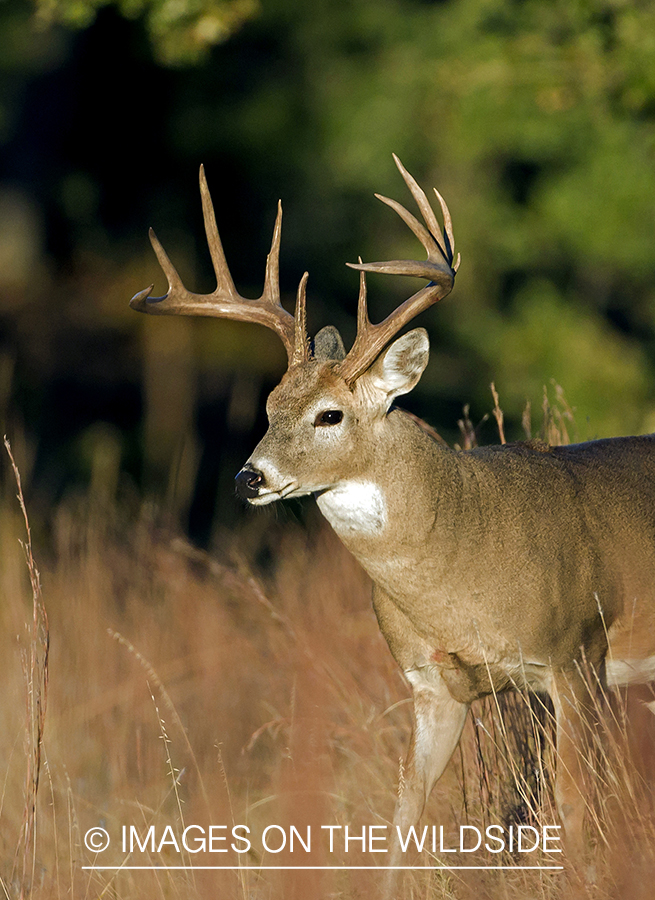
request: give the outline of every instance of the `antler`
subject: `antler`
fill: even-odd
[[[376,194],[379,199],[396,211],[423,245],[427,253],[427,261],[401,260],[363,264],[347,264],[361,272],[357,322],[357,334],[354,344],[339,367],[339,372],[350,385],[368,368],[391,338],[413,318],[433,304],[442,299],[452,290],[454,279],[460,260],[459,253],[453,265],[454,239],[450,214],[447,205],[439,193],[435,190],[444,217],[444,228],[443,232],[424,192],[395,155],[394,159],[421,212],[427,228],[400,204],[392,199]],[[381,323],[374,325],[369,321],[366,298],[365,272],[380,272],[389,274],[410,275],[428,278],[431,282],[405,301]]]
[[[195,315],[220,317],[262,324],[276,332],[283,342],[287,352],[289,367],[300,364],[309,358],[309,343],[306,331],[306,294],[307,272],[302,278],[298,289],[295,318],[281,306],[279,283],[279,257],[282,211],[279,203],[270,251],[267,258],[264,287],[260,298],[251,300],[243,297],[237,292],[229,270],[216,224],[215,214],[203,167],[200,166],[200,187],[206,236],[217,281],[217,288],[210,294],[196,294],[186,289],[154,231],[150,228],[150,239],[162,269],[168,280],[168,291],[163,297],[151,297],[152,285],[132,298],[129,305],[135,310],[152,314]]]

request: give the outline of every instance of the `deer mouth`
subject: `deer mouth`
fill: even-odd
[[[267,488],[262,488],[257,495],[247,498],[252,505],[264,505],[278,500],[283,499],[293,493],[296,487],[293,483],[291,483],[278,490]]]
[[[248,500],[253,505],[264,505],[278,500],[308,496],[314,491],[301,487],[294,483],[290,483],[278,490],[264,490],[260,492],[258,496]]]

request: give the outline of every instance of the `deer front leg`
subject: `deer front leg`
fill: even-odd
[[[444,771],[460,738],[469,706],[453,699],[440,674],[431,668],[429,681],[424,679],[420,670],[414,669],[406,673],[413,687],[414,697],[415,725],[399,789],[399,796],[393,822],[393,842],[386,875],[384,896],[389,900],[395,896],[395,889],[398,883],[398,870],[394,868],[403,864],[403,857],[398,835],[398,829],[404,836],[410,827],[418,822],[434,784]]]

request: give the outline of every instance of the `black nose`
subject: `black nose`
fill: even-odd
[[[247,500],[258,496],[260,490],[265,484],[265,479],[263,474],[255,469],[243,468],[237,475],[235,479],[235,487],[237,495],[242,499]]]

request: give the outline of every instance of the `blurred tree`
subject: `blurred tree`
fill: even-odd
[[[303,269],[310,269],[310,326],[314,330],[331,320],[352,340],[357,280],[345,260],[392,258],[421,250],[402,224],[370,197],[373,191],[408,199],[389,157],[393,149],[424,186],[438,185],[450,204],[463,261],[453,297],[422,319],[432,335],[433,361],[407,405],[452,436],[462,403],[471,400],[474,419],[491,406],[488,383],[495,380],[513,437],[520,436],[521,411],[526,398],[539,408],[542,384],[560,383],[576,411],[580,437],[655,429],[655,258],[651,248],[655,219],[655,0],[313,0],[269,0],[256,6],[124,3],[100,10],[94,22],[76,33],[58,24],[36,30],[27,0],[7,0],[0,8],[0,152],[4,171],[2,209],[15,209],[0,222],[0,259],[11,258],[14,281],[4,296],[5,319],[24,358],[52,383],[101,385],[76,419],[68,405],[66,435],[100,415],[132,430],[140,414],[136,402],[116,393],[120,381],[153,371],[140,329],[151,326],[126,310],[126,297],[159,276],[145,239],[146,226],[153,223],[189,285],[203,291],[212,287],[194,180],[199,161],[206,165],[230,265],[243,292],[259,293],[277,198],[285,200],[281,287],[290,300]],[[188,400],[200,433],[197,495],[214,496],[217,471],[232,468],[263,426],[257,395],[280,374],[283,356],[273,337],[255,328],[203,322],[185,337],[197,371],[180,357],[177,364],[198,395]],[[414,287],[400,279],[370,278],[372,318],[381,317]],[[194,42],[201,20],[234,12],[232,37],[214,48]],[[97,3],[60,3],[50,8],[50,21],[87,23]],[[20,398],[37,432],[62,404],[51,392],[39,404]],[[82,323],[94,353],[64,352],[63,331],[78,335]],[[28,232],[36,243],[21,256],[11,247]],[[18,222],[2,256],[3,222]],[[139,395],[148,406],[154,382],[145,375]],[[22,294],[15,277],[29,270],[33,286]],[[10,316],[29,293],[32,315]],[[62,438],[53,425],[44,445]],[[248,416],[235,414],[245,395]],[[148,418],[148,434],[157,434],[158,423]],[[159,14],[156,37],[148,16]]]
[[[590,435],[655,428],[652,356],[655,269],[651,247],[655,218],[655,4],[604,0],[577,2],[474,0],[428,3],[411,0],[359,0],[357,4],[318,0],[309,7],[298,0],[269,0],[258,19],[225,50],[215,71],[184,77],[178,85],[184,99],[173,116],[188,152],[196,155],[203,144],[223,149],[248,172],[252,189],[263,195],[274,184],[287,201],[286,246],[336,298],[352,297],[352,279],[346,271],[335,273],[333,260],[352,258],[354,248],[367,259],[415,252],[415,242],[391,216],[366,199],[373,189],[398,194],[398,180],[388,156],[393,148],[424,184],[439,184],[450,202],[464,259],[455,298],[432,316],[448,369],[421,383],[425,410],[441,398],[440,419],[456,397],[470,396],[487,406],[487,383],[494,377],[516,423],[525,397],[552,377],[566,386],[581,416],[581,431]],[[372,304],[380,313],[406,291],[406,286],[380,278],[372,286]]]
[[[141,17],[145,19],[156,56],[163,64],[176,65],[195,64],[207,57],[212,47],[226,40],[246,21],[258,12],[259,0],[113,0],[121,14],[130,19]],[[89,26],[96,17],[99,8],[110,4],[112,0],[35,0],[40,21],[47,25],[55,22],[79,28]]]

